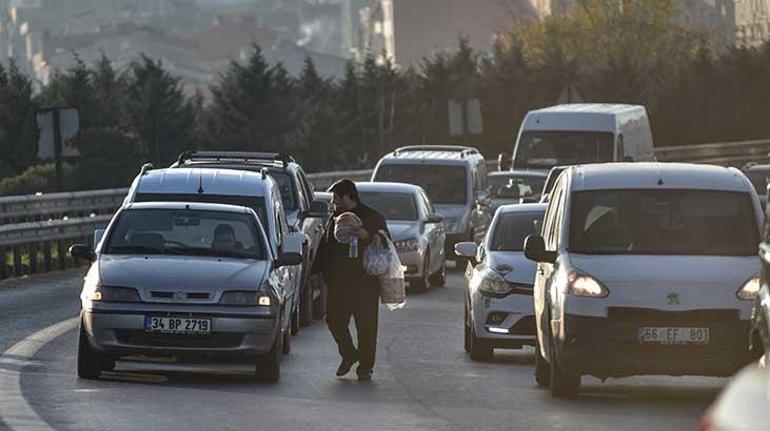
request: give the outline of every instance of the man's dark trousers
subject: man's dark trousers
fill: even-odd
[[[358,355],[359,363],[359,372],[372,371],[375,362],[378,325],[378,306],[379,300],[378,283],[376,278],[366,277],[362,280],[358,277],[346,277],[345,283],[341,281],[329,287],[328,296],[326,321],[338,345],[340,355],[346,359],[353,359]],[[354,346],[349,329],[349,323],[352,316],[355,320],[358,349]]]

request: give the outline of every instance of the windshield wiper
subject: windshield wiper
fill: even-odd
[[[113,246],[108,249],[108,254],[117,253],[142,254],[165,254],[167,250],[144,246],[134,245],[128,246]]]

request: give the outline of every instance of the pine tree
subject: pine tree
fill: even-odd
[[[21,72],[16,64],[12,59],[7,70],[0,67],[0,177],[14,175],[20,173],[33,163],[36,157],[38,133],[36,121],[37,102],[33,95],[32,80]]]

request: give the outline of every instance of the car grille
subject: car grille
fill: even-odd
[[[243,335],[236,333],[215,333],[211,335],[195,335],[163,334],[149,333],[139,330],[116,330],[116,339],[122,344],[136,346],[145,346],[175,348],[234,348],[242,345]]]
[[[608,310],[608,317],[611,321],[620,322],[670,323],[684,323],[688,324],[696,322],[712,323],[715,322],[736,322],[739,318],[739,310],[731,309],[699,310],[687,311],[664,311],[652,309],[625,307],[610,307]]]

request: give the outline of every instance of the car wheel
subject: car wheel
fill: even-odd
[[[429,255],[426,254],[423,264],[422,275],[419,280],[411,281],[410,284],[410,289],[415,292],[425,292],[428,288],[430,284],[429,279]]]
[[[551,344],[550,365],[549,369],[550,379],[550,392],[554,397],[563,398],[571,398],[577,396],[580,390],[581,380],[581,376],[564,372],[559,365],[553,337],[549,337]]]
[[[313,315],[313,290],[309,280],[306,280],[305,284],[301,298],[299,309],[299,326],[304,327],[309,325],[312,323]]]
[[[536,341],[535,352],[535,381],[537,386],[544,387],[550,385],[550,367],[548,363],[542,355],[541,356],[540,350],[539,341]]]
[[[283,336],[282,345],[282,353],[286,355],[290,354],[291,352],[291,335],[290,331],[286,331]]]
[[[475,361],[488,361],[493,359],[493,348],[488,345],[485,341],[479,338],[475,334],[475,324],[472,323],[471,329],[470,346],[470,358]]]
[[[77,373],[80,378],[89,379],[98,379],[102,371],[107,371],[114,368],[114,360],[109,359],[100,354],[91,347],[84,329],[81,323],[79,331],[77,366]]]
[[[441,287],[445,286],[446,280],[446,261],[444,261],[438,271],[431,275],[429,281],[431,286],[436,286]]]
[[[300,309],[299,311],[300,305],[298,300],[296,306],[295,306],[290,319],[290,327],[291,335],[297,335],[300,330]]]
[[[464,314],[464,349],[467,353],[471,351],[471,340],[472,330],[470,324],[470,317],[468,311],[468,302],[467,297],[465,301]]]
[[[258,381],[275,383],[279,381],[280,377],[280,366],[283,349],[283,340],[284,338],[280,333],[276,335],[274,343],[270,351],[263,355],[259,355],[256,360],[255,375]]]

